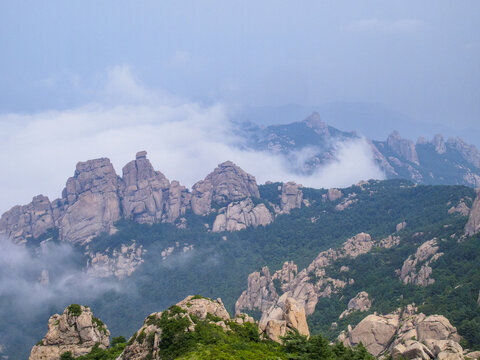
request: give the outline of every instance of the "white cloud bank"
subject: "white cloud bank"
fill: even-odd
[[[337,160],[308,177],[292,173],[284,157],[262,152],[240,149],[233,145],[239,141],[228,119],[228,108],[221,104],[207,106],[182,100],[144,88],[132,74],[128,67],[120,66],[109,71],[105,85],[98,94],[98,100],[82,107],[59,111],[49,111],[31,114],[0,114],[0,162],[2,166],[2,176],[0,182],[0,214],[15,204],[27,204],[34,195],[41,193],[52,199],[59,197],[68,177],[72,176],[77,162],[100,157],[110,158],[120,176],[122,167],[140,150],[147,150],[149,158],[155,168],[161,171],[171,180],[175,179],[189,187],[204,177],[223,161],[230,160],[257,177],[257,182],[294,180],[306,186],[317,187],[348,186],[363,179],[383,178],[383,174],[374,163],[367,141],[361,140],[338,144]]]

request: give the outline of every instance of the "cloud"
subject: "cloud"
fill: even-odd
[[[90,276],[83,270],[79,261],[83,258],[68,243],[56,244],[48,242],[34,250],[27,247],[15,244],[5,239],[0,239],[0,300],[9,299],[11,304],[8,312],[20,311],[27,316],[40,311],[53,304],[58,304],[92,300],[104,293],[111,291],[122,291],[118,282],[104,279],[100,280]]]
[[[423,26],[423,22],[416,19],[401,19],[394,21],[390,22],[378,19],[379,18],[371,18],[369,19],[365,19],[357,20],[352,22],[348,25],[348,29],[352,31],[359,32],[372,32],[389,34],[406,35],[411,35],[417,33]]]
[[[8,114],[0,115],[2,130],[0,137],[0,158],[3,176],[0,181],[0,208],[3,212],[13,205],[28,203],[34,195],[41,193],[53,199],[59,197],[68,177],[73,176],[76,162],[101,157],[110,157],[119,176],[122,168],[140,150],[146,150],[154,168],[161,171],[171,180],[175,179],[189,187],[212,171],[220,162],[231,160],[255,176],[260,183],[267,181],[297,181],[309,186],[317,187],[349,185],[363,179],[384,177],[374,164],[368,145],[365,141],[356,141],[337,145],[337,161],[309,176],[298,175],[291,167],[287,157],[248,149],[236,145],[242,143],[229,119],[230,109],[222,104],[204,105],[183,100],[142,86],[127,66],[119,66],[111,69],[105,77],[105,85],[98,93],[97,100],[80,107],[59,111],[55,110],[28,114]],[[310,149],[305,149],[294,155],[300,160],[309,154]]]

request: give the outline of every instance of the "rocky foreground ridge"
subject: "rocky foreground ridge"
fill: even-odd
[[[136,222],[150,224],[157,222],[182,223],[178,226],[185,226],[185,213],[190,209],[195,215],[203,216],[217,211],[216,206],[220,205],[217,218],[211,226],[214,231],[234,231],[243,229],[249,226],[264,226],[270,224],[278,214],[288,213],[291,209],[301,207],[303,196],[300,185],[293,183],[285,183],[281,189],[281,206],[272,206],[273,211],[261,203],[257,204],[251,200],[260,198],[258,186],[254,176],[247,173],[230,161],[221,164],[203,180],[194,184],[191,191],[174,180],[170,182],[160,171],[155,171],[146,156],[146,150],[136,153],[136,158],[122,168],[122,177],[117,175],[109,159],[103,158],[78,163],[73,177],[68,179],[61,198],[51,202],[46,196],[40,195],[34,197],[31,203],[23,206],[16,206],[4,213],[0,219],[0,235],[6,236],[17,243],[25,243],[30,239],[37,238],[51,230],[58,229],[61,240],[82,244],[86,244],[94,237],[102,233],[112,233],[116,231],[114,224],[121,219],[130,219]]]
[[[196,295],[187,297],[167,310],[150,314],[136,333],[123,345],[119,347],[115,357],[119,360],[131,360],[176,358],[180,354],[184,354],[214,343],[221,337],[220,333],[241,335],[240,342],[242,348],[250,341],[257,342],[269,339],[282,344],[288,334],[302,335],[306,338],[310,336],[304,311],[293,298],[287,298],[285,311],[281,313],[281,320],[271,320],[266,324],[258,323],[251,317],[245,314],[238,314],[232,319],[220,299],[215,300]],[[445,317],[438,315],[426,316],[418,312],[414,305],[410,305],[387,315],[372,314],[367,316],[354,328],[349,327],[347,332],[342,332],[337,341],[348,347],[354,347],[362,344],[374,356],[390,356],[394,359],[451,360],[464,360],[464,352],[459,343],[460,337],[455,329]],[[110,333],[102,322],[93,316],[89,308],[78,305],[70,305],[61,316],[57,314],[50,318],[48,331],[44,339],[32,348],[29,360],[59,360],[65,358],[71,359],[95,351],[108,348]],[[465,354],[472,359],[478,358],[478,353]],[[215,358],[215,354],[210,354],[210,358]],[[193,355],[185,358],[197,358]]]

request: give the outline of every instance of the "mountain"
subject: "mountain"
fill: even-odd
[[[410,140],[402,138],[398,131],[393,131],[385,141],[368,140],[373,159],[379,167],[385,174],[387,179],[408,179],[420,184],[437,184],[454,185],[458,184],[476,187],[480,186],[480,151],[473,145],[468,144],[460,138],[449,138],[446,142],[441,134],[437,134],[430,142],[421,136],[416,143]],[[311,174],[320,167],[336,159],[336,144],[361,138],[354,132],[347,132],[341,131],[325,123],[316,111],[304,120],[284,125],[272,125],[265,127],[256,126],[250,123],[241,124],[243,134],[249,147],[256,150],[267,151],[276,154],[283,154],[289,159],[291,168],[297,172]],[[302,150],[308,150],[306,159],[300,158],[296,155]]]
[[[320,333],[329,341],[357,344],[358,334],[370,333],[354,329],[375,328],[390,320],[389,333],[406,342],[383,342],[374,348],[404,353],[416,348],[436,356],[445,350],[445,344],[426,349],[416,343],[406,341],[410,333],[402,326],[410,316],[418,339],[422,331],[416,326],[435,314],[449,320],[434,323],[445,325],[448,337],[436,340],[455,341],[465,352],[480,349],[480,310],[478,299],[480,287],[480,196],[472,187],[454,185],[421,185],[402,179],[364,181],[344,189],[312,189],[293,183],[257,184],[254,177],[227,160],[188,190],[153,169],[144,152],[139,152],[134,160],[124,167],[121,176],[116,175],[107,158],[78,163],[74,174],[67,182],[61,198],[53,201],[39,195],[30,204],[14,207],[1,217],[0,230],[17,248],[29,254],[28,261],[36,263],[44,250],[52,254],[41,265],[30,270],[27,261],[16,268],[10,261],[1,272],[2,289],[16,288],[9,269],[29,268],[20,285],[28,289],[19,296],[13,291],[0,296],[0,316],[5,326],[0,329],[1,354],[13,359],[23,359],[45,333],[44,324],[52,313],[63,312],[69,303],[84,303],[107,324],[112,336],[135,334],[149,314],[165,309],[192,293],[221,299],[229,313],[245,313],[256,320],[263,332],[283,334],[286,309],[304,312],[312,339]],[[42,302],[42,306],[34,312],[21,307],[26,300]],[[65,247],[72,248],[67,266],[58,258]],[[46,302],[44,292],[63,290],[62,296],[53,295]],[[73,276],[63,277],[68,265],[77,269]],[[417,314],[403,315],[409,305]],[[269,323],[275,331],[266,331]]]

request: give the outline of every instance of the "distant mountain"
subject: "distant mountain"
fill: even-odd
[[[449,138],[446,142],[441,134],[437,134],[430,142],[421,136],[416,143],[410,140],[402,138],[398,131],[393,131],[385,141],[369,140],[374,160],[384,172],[388,179],[402,178],[411,180],[420,184],[448,184],[453,185],[460,184],[475,187],[480,186],[480,151],[473,145],[468,144],[460,138]],[[292,157],[291,162],[292,169],[304,173],[312,173],[317,168],[335,159],[335,143],[360,137],[354,132],[345,132],[337,129],[325,123],[317,112],[314,112],[304,120],[288,124],[272,125],[265,127],[259,126],[249,123],[240,124],[243,133],[250,147],[257,150],[265,150],[275,153],[281,153]],[[314,149],[314,153],[302,163],[298,165],[298,159],[294,157],[295,152],[306,148]]]

